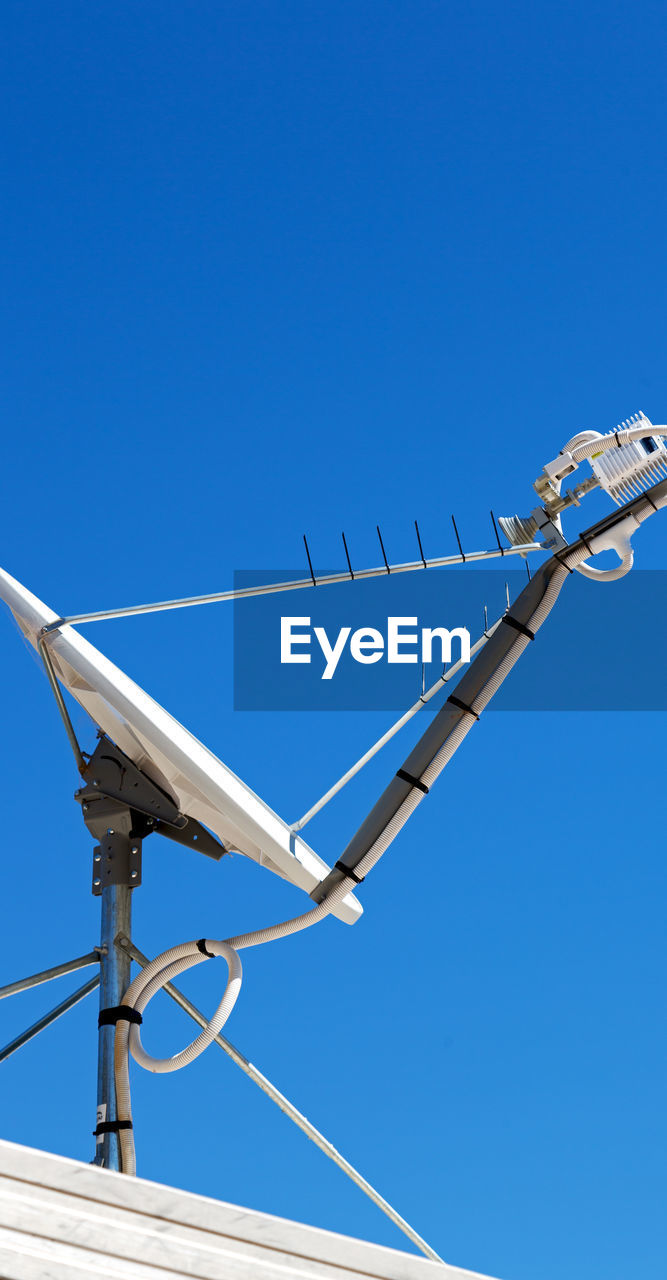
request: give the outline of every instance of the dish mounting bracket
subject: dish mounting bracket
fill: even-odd
[[[98,746],[81,771],[86,785],[75,792],[75,799],[81,804],[84,821],[92,836],[99,844],[94,851],[93,874],[93,895],[100,896],[105,885],[120,884],[135,887],[141,883],[141,855],[143,838],[155,831],[217,860],[226,852],[224,846],[204,827],[193,819],[181,814],[175,801],[152,779],[137,766],[105,735],[100,735]]]

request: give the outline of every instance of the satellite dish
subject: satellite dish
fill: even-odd
[[[325,879],[331,868],[260,797],[150,696],[68,624],[50,635],[49,654],[57,679],[129,760],[172,798],[180,813],[211,830],[229,851],[240,852],[310,894]],[[59,620],[59,616],[6,572],[0,569],[0,598],[6,603],[28,641],[36,649],[43,628]],[[350,892],[332,912],[345,923],[355,923],[364,909]]]

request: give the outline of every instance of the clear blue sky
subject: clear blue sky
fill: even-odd
[[[343,527],[359,564],[377,562],[376,521],[394,559],[411,558],[416,515],[430,555],[452,551],[451,509],[472,546],[489,542],[488,510],[528,510],[534,474],[578,428],[608,429],[638,408],[665,422],[665,10],[656,4],[265,3],[17,4],[3,6],[3,395],[2,564],[60,612],[227,587],[235,569],[302,569],[304,529],[320,566],[340,564]],[[623,1280],[664,1276],[664,868],[662,827],[664,714],[520,713],[487,716],[361,893],[366,915],[353,930],[330,920],[317,931],[251,954],[228,1034],[364,1171],[449,1261],[510,1280]],[[164,1078],[133,1072],[141,1175],[402,1248],[402,1238],[214,1048],[188,1070]],[[5,617],[0,625],[4,876],[1,982],[85,951],[98,939],[98,909],[89,892],[91,844],[71,795],[78,780],[44,679]],[[385,713],[233,713],[231,612],[223,608],[112,624],[86,633],[184,721],[288,819],[297,816],[388,724]],[[146,842],[144,883],[135,900],[135,940],[151,955],[184,938],[235,934],[301,909],[301,895],[239,857],[216,866],[155,838]],[[94,1151],[95,997],[2,1067],[1,1136],[88,1160]],[[334,861],[407,749],[401,741],[310,828],[317,850]],[[144,1040],[154,1053],[176,1051],[191,1027],[163,998],[152,1006]],[[4,1041],[76,984],[67,981],[2,1005]],[[636,541],[640,565],[664,569],[667,525],[656,517]],[[644,653],[625,652],[619,614],[619,664],[663,661],[661,600]],[[212,964],[183,982],[193,999],[212,1009],[221,975]],[[580,636],[581,664],[596,660]]]

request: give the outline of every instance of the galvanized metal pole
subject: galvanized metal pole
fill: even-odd
[[[117,1007],[130,983],[131,958],[127,951],[116,945],[117,936],[131,937],[131,900],[132,888],[126,884],[110,884],[102,888],[101,901],[101,946],[107,950],[101,955],[100,1010]],[[117,1119],[114,1067],[114,1049],[115,1025],[99,1027],[98,1038],[97,1124]],[[116,1171],[121,1170],[118,1133],[105,1133],[98,1136],[94,1163]]]

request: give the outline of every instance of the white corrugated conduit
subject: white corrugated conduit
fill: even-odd
[[[576,434],[563,448],[560,453],[570,453],[577,464],[609,449],[619,448],[625,445],[645,438],[649,435],[667,436],[667,425],[653,425],[642,415],[638,415],[638,425],[603,434],[592,431],[586,431]]]

